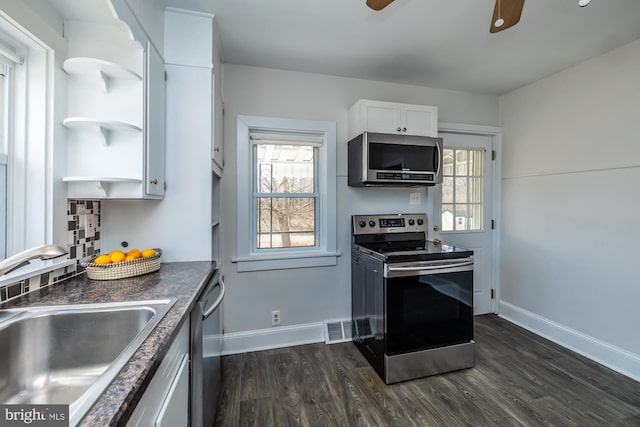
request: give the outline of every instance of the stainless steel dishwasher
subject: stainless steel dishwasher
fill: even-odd
[[[221,378],[222,322],[222,302],[225,292],[220,270],[214,267],[198,300],[191,313],[191,358],[190,393],[191,427],[210,427],[214,425]]]

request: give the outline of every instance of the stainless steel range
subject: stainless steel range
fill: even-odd
[[[427,241],[427,217],[423,214],[388,214],[384,215],[356,215],[352,217],[352,310],[354,342],[384,381],[388,384],[465,368],[473,366],[475,357],[475,344],[473,340],[473,251]]]

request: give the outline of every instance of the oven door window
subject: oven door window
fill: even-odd
[[[369,169],[374,170],[402,171],[427,172],[435,172],[437,167],[437,151],[435,146],[402,145],[400,144],[378,143],[370,142],[368,146],[369,152]]]
[[[391,278],[386,280],[386,321],[385,352],[390,355],[467,342],[473,339],[473,271]]]

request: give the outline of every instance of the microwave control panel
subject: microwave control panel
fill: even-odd
[[[430,181],[434,181],[434,174],[429,173],[425,174],[420,174],[400,172],[376,172],[376,179],[381,180],[406,181],[423,181],[425,180]]]

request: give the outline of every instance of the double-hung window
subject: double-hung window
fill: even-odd
[[[253,174],[252,211],[257,214],[253,222],[256,237],[254,251],[277,249],[313,247],[319,242],[316,225],[317,209],[321,204],[317,186],[318,150],[322,143],[321,136],[278,132],[265,134],[258,132],[250,135],[253,154],[252,170]]]
[[[238,265],[238,271],[247,271],[336,265],[335,208],[336,204],[335,189],[335,123],[314,121],[247,116],[238,116],[238,234],[238,255],[234,260]]]

